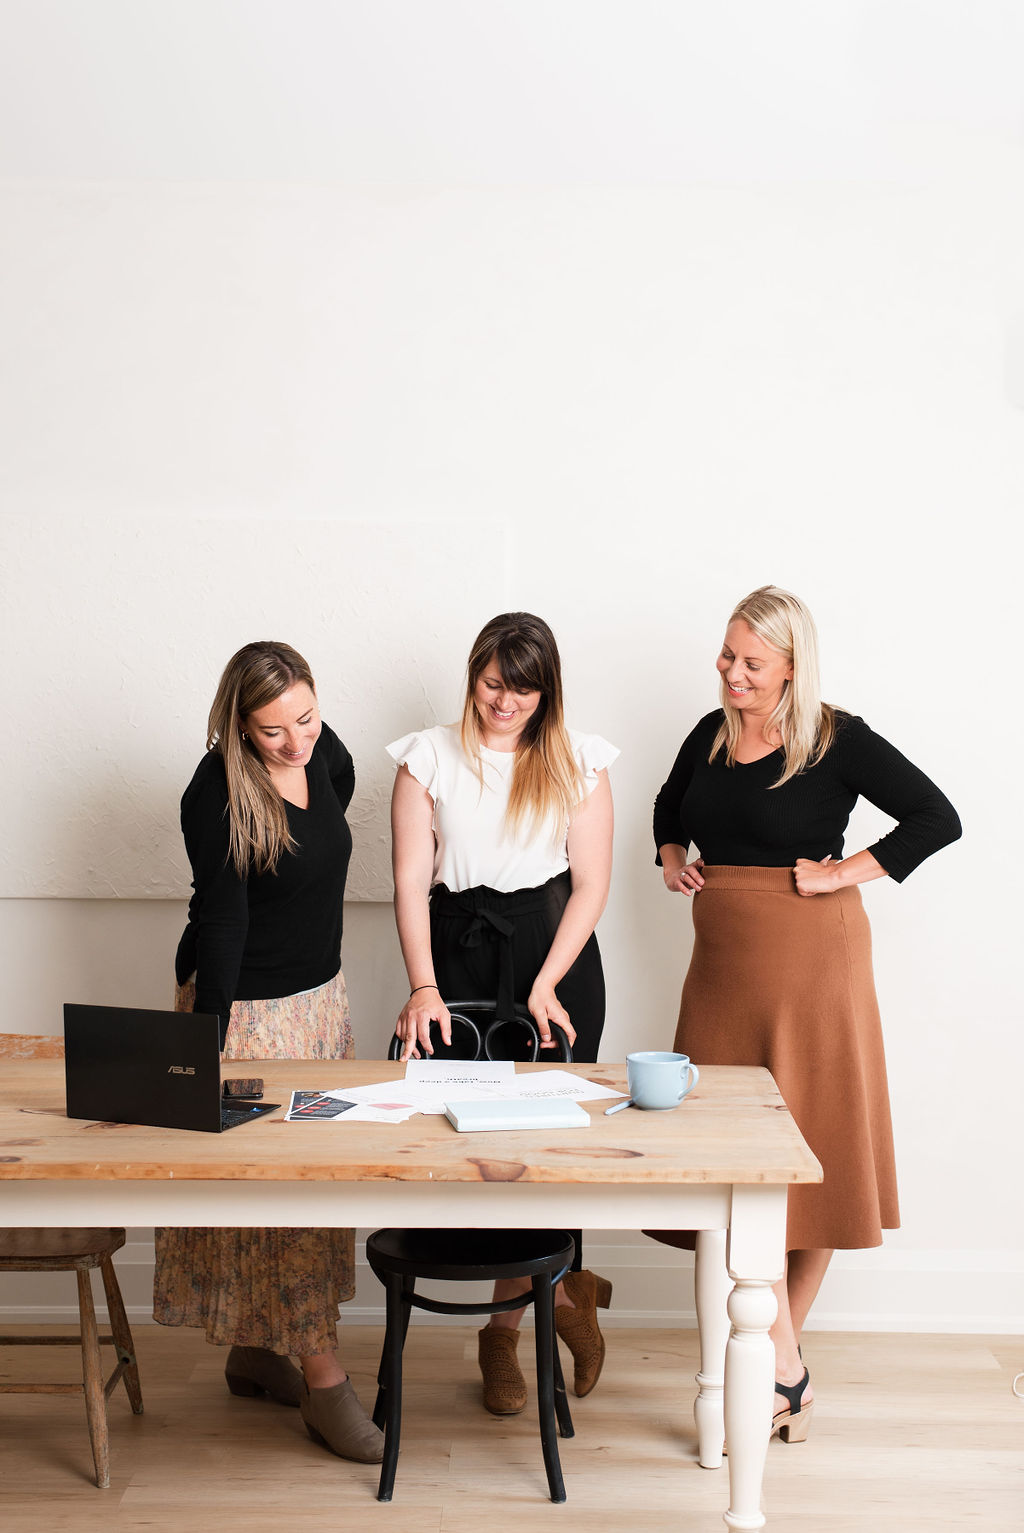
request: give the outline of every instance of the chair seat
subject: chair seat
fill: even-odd
[[[448,1229],[382,1229],[369,1236],[366,1243],[367,1258],[372,1267],[421,1278],[454,1281],[500,1280],[504,1278],[531,1277],[542,1272],[552,1272],[572,1262],[573,1240],[560,1230]]]
[[[66,1270],[79,1263],[95,1266],[125,1244],[125,1230],[121,1228],[21,1228],[17,1229],[0,1229],[0,1270]]]

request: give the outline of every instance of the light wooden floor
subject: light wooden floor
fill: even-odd
[[[497,1421],[480,1408],[473,1330],[416,1326],[407,1345],[405,1432],[393,1504],[375,1502],[376,1469],[338,1461],[308,1439],[297,1411],[229,1396],[222,1378],[223,1354],[191,1331],[136,1327],[146,1412],[135,1418],[121,1388],[110,1402],[112,1485],[103,1493],[93,1485],[83,1405],[74,1396],[0,1396],[0,1524],[7,1533],[123,1533],[134,1529],[302,1533],[334,1527],[347,1533],[589,1533],[593,1530],[719,1532],[727,1499],[726,1471],[704,1471],[696,1463],[692,1411],[695,1335],[664,1331],[611,1329],[605,1375],[592,1397],[572,1403],[577,1436],[561,1445],[569,1502],[557,1507],[547,1502],[535,1415]],[[1024,1338],[812,1334],[805,1348],[820,1401],[806,1445],[771,1444],[764,1484],[769,1533],[936,1533],[968,1528],[990,1533],[1024,1529],[1024,1402],[1011,1395],[1011,1379],[1024,1365]],[[71,1350],[15,1348],[0,1352],[0,1382],[26,1377],[73,1378],[78,1356]],[[344,1351],[363,1402],[371,1404],[379,1331],[341,1328]]]

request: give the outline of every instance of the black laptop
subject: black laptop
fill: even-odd
[[[214,1015],[67,1003],[64,1009],[66,1096],[67,1117],[162,1127],[217,1132],[248,1122],[275,1110],[279,1104],[259,1102],[225,1102],[222,1096],[218,1018]]]

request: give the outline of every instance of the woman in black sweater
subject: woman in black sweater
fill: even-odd
[[[247,645],[227,664],[210,714],[207,750],[182,798],[181,821],[195,887],[176,960],[176,1009],[217,1014],[224,1058],[348,1058],[353,1053],[347,999],[340,963],[343,895],[352,842],[345,815],[354,786],[353,758],[320,716],[307,662],[286,644],[264,642]],[[351,1229],[158,1229],[154,1316],[163,1324],[203,1326],[211,1343],[231,1345],[225,1372],[232,1394],[264,1395],[300,1408],[310,1435],[344,1458],[380,1462],[384,1435],[369,1421],[336,1354],[337,1305],[354,1294],[354,1241]],[[288,1359],[299,1356],[301,1374]]]
[[[773,1431],[792,1442],[806,1437],[813,1395],[799,1349],[802,1328],[835,1248],[874,1247],[899,1220],[884,1054],[871,966],[870,933],[857,885],[886,876],[900,883],[926,857],[961,835],[957,814],[933,782],[860,719],[820,701],[814,621],[799,599],[772,586],[753,591],[732,613],[718,660],[723,708],[701,720],[684,742],[655,804],[654,835],[666,887],[695,899],[694,948],[683,991],[675,1047],[702,1064],[760,1064],[770,1069],[799,1127],[825,1170],[823,1184],[789,1189],[786,1276],[777,1286],[776,1393]],[[843,838],[851,810],[861,794],[899,823],[863,851],[843,857]],[[660,1232],[666,1243],[692,1246],[692,1234]]]

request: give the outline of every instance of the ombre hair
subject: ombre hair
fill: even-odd
[[[513,836],[523,828],[537,830],[551,819],[553,840],[576,811],[583,795],[583,775],[575,759],[564,720],[560,658],[554,635],[546,622],[530,613],[516,612],[496,616],[482,630],[473,644],[467,667],[467,686],[461,724],[461,743],[466,754],[474,762],[482,785],[484,770],[480,753],[483,735],[474,692],[482,673],[493,662],[508,689],[541,693],[540,700],[519,738],[505,823]]]
[[[315,685],[306,660],[288,645],[270,640],[247,644],[230,659],[221,677],[208,720],[207,749],[219,752],[224,761],[228,793],[229,855],[241,879],[255,873],[275,872],[282,853],[295,849],[283,800],[272,783],[268,769],[244,730],[247,716],[274,701],[296,684],[306,683],[315,696]]]
[[[780,701],[763,726],[764,737],[770,743],[775,735],[781,737],[785,768],[772,787],[778,787],[822,759],[835,738],[836,720],[834,707],[821,701],[817,633],[810,611],[795,595],[769,584],[754,591],[736,606],[728,622],[742,621],[764,642],[780,653],[792,665],[793,679],[784,682]],[[730,702],[724,676],[721,685],[721,702],[725,716],[712,745],[708,761],[712,761],[724,749],[727,766],[734,765],[741,735],[741,714]]]

